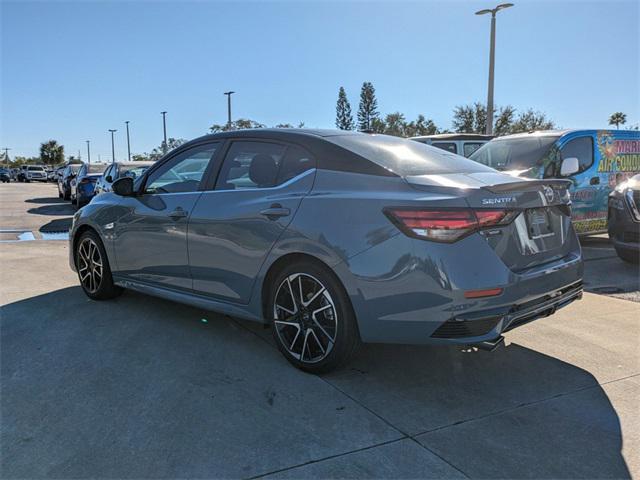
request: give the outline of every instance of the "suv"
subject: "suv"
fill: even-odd
[[[26,182],[34,181],[38,181],[47,182],[47,173],[43,166],[36,166],[30,165],[28,166],[23,166],[23,172],[22,170],[23,177]]]
[[[461,155],[465,157],[469,157],[484,144],[490,141],[494,137],[490,135],[461,133],[454,134],[442,134],[414,137],[410,139],[445,150],[452,153]]]

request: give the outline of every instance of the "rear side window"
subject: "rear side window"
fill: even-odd
[[[230,190],[252,188],[268,188],[276,185],[280,165],[284,156],[285,146],[279,144],[255,141],[237,141],[232,143],[224,159],[216,184],[216,190]]]
[[[469,157],[477,150],[483,145],[483,143],[473,142],[465,142],[463,146],[463,152],[464,156],[468,158]]]
[[[316,164],[315,159],[305,150],[299,147],[292,145],[287,148],[285,155],[279,169],[277,180],[277,184],[283,183],[303,173],[308,170],[315,168]]]
[[[374,135],[362,134],[360,135],[338,135],[325,138],[328,140],[398,175],[405,176],[435,174],[483,172],[494,171],[493,169],[458,155],[437,148],[413,141],[385,135]]]
[[[458,153],[457,150],[457,145],[453,142],[432,142],[431,146],[453,153]]]
[[[579,163],[579,172],[582,172],[588,169],[593,163],[593,140],[591,136],[586,136],[582,137],[578,137],[568,141],[561,149],[562,159],[574,157],[578,159]]]

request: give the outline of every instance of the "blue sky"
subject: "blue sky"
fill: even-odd
[[[168,135],[190,139],[206,133],[210,124],[226,122],[226,102],[222,92],[232,89],[238,92],[233,99],[233,117],[251,118],[271,126],[281,122],[305,122],[307,127],[333,127],[338,86],[344,86],[355,113],[362,81],[374,82],[381,113],[402,111],[410,120],[422,113],[442,127],[451,128],[451,112],[456,105],[485,100],[488,62],[489,16],[473,16],[474,11],[494,6],[495,1],[347,2],[82,1],[1,1],[1,108],[0,147],[11,147],[11,155],[38,155],[39,143],[53,137],[65,146],[67,154],[85,153],[87,138],[92,141],[92,160],[111,160],[109,128],[116,128],[116,158],[126,157],[125,120],[130,120],[132,152],[148,151],[162,142],[161,110],[167,110]],[[640,123],[639,30],[640,1],[514,1],[515,7],[499,13],[497,27],[496,104],[541,110],[564,128],[606,128],[608,115],[615,111],[627,112],[629,125]]]

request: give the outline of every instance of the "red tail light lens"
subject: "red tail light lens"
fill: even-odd
[[[518,214],[511,210],[457,209],[423,209],[401,208],[385,208],[385,213],[395,225],[406,234],[410,236],[440,242],[451,243],[482,228],[507,224]]]

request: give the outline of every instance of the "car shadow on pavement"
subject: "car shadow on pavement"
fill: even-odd
[[[73,219],[72,217],[66,217],[64,218],[56,219],[52,220],[39,228],[40,233],[61,232],[68,232],[71,227]]]
[[[57,215],[73,215],[76,211],[73,205],[66,203],[64,204],[57,204],[45,205],[27,210],[27,213],[32,214],[52,216]]]
[[[25,203],[46,204],[58,204],[67,203],[66,201],[57,197],[48,197],[46,198],[33,198],[25,200]]]
[[[457,349],[383,345],[367,345],[349,369],[320,377],[305,374],[288,365],[265,335],[256,334],[256,327],[205,311],[130,292],[110,302],[89,301],[78,287],[70,287],[4,305],[1,312],[2,472],[6,478],[66,477],[123,478],[146,477],[249,477],[334,457],[409,436],[427,448],[420,455],[434,455],[474,478],[626,478],[630,475],[621,453],[622,436],[619,418],[604,390],[588,371],[514,343],[491,354]],[[365,465],[358,472],[381,477]],[[422,472],[413,476],[430,477],[434,472]]]

